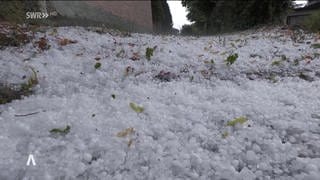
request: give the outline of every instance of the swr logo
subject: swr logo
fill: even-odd
[[[26,19],[44,19],[48,17],[49,15],[48,13],[42,12],[26,12]]]

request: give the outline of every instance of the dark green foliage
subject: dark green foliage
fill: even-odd
[[[191,83],[194,79],[194,76],[191,76],[190,79]]]
[[[114,100],[116,98],[115,94],[112,94],[111,96]]]
[[[226,131],[222,133],[222,138],[224,138],[224,139],[228,137],[229,135],[230,134]]]
[[[146,52],[145,55],[148,61],[149,60],[150,61],[151,60],[151,56],[153,56],[154,48],[148,48],[150,47],[146,48]]]
[[[130,103],[129,104],[129,105],[131,108],[132,109],[136,112],[138,113],[142,113],[144,110],[145,109],[141,106],[138,106],[138,105],[132,102]]]
[[[311,47],[315,49],[316,49],[320,48],[320,43],[315,43],[317,44],[312,44]],[[320,19],[319,20],[320,22]]]
[[[30,42],[30,40],[35,36],[33,36],[27,32],[29,32],[32,29],[28,27],[26,28],[16,25],[16,23],[13,25],[12,26],[13,23],[6,25],[4,27],[5,30],[0,30],[0,49],[10,46],[14,46],[17,47],[21,45],[23,45]],[[0,23],[1,21],[1,16],[0,18]],[[1,6],[1,2],[0,4]],[[0,10],[1,12],[1,8]]]
[[[97,69],[101,68],[101,63],[97,62],[94,67],[96,68],[94,69]]]
[[[19,32],[18,29],[16,30],[14,30],[11,34],[3,33],[0,32],[0,49],[4,47],[10,46],[14,46],[16,47],[26,43],[30,42],[30,38],[27,34]]]
[[[208,28],[211,26],[210,21],[210,16],[217,2],[212,0],[195,1],[191,0],[182,0],[182,5],[186,7],[188,12],[187,17],[191,22],[194,22],[192,30],[192,32],[196,32],[200,34],[207,34]]]
[[[227,126],[236,126],[236,124],[243,124],[249,120],[245,117],[243,116],[236,118],[228,122],[227,121]]]
[[[181,35],[198,35],[203,34],[202,30],[198,28],[195,24],[191,24],[189,25],[183,25],[181,29]]]
[[[24,15],[24,11],[23,4],[21,1],[1,1],[0,4],[0,19],[1,19],[12,22],[22,22],[24,18],[23,13]]]
[[[36,1],[1,1],[0,4],[0,20],[3,20],[11,22],[21,23],[25,21],[25,13],[28,11],[39,11],[38,4],[38,2]]]
[[[300,63],[298,59],[295,59],[293,63],[294,66],[298,66]]]
[[[280,66],[281,65],[281,61],[280,60],[276,60],[272,62],[271,65],[274,66]]]
[[[177,75],[171,72],[167,72],[163,70],[161,70],[159,74],[154,77],[156,78],[163,82],[170,82],[172,80],[177,78]]]
[[[304,72],[300,72],[300,73],[298,77],[306,81],[312,82],[313,80],[314,82],[314,78],[308,75],[303,73]]]
[[[315,12],[309,17],[308,18],[305,23],[305,26],[310,30],[314,32],[320,32],[320,10],[319,10]]]
[[[181,29],[181,34],[184,35],[192,35],[193,33],[192,25],[183,25]]]
[[[273,83],[274,83],[278,82],[277,77],[275,74],[272,74],[266,78],[269,80]]]
[[[3,104],[11,102],[12,100],[19,99],[21,98],[21,94],[20,91],[16,90],[13,88],[6,85],[0,85],[0,104]]]
[[[24,96],[26,96],[30,95],[33,91],[32,88],[38,84],[38,80],[36,71],[35,70],[31,68],[33,75],[29,78],[27,82],[20,85],[20,88],[16,88],[12,86],[3,84],[0,84],[0,104],[10,103],[13,100],[20,99]]]
[[[225,59],[226,65],[230,66],[231,65],[237,60],[238,56],[237,52],[236,54],[233,54],[227,57],[226,61]]]
[[[173,23],[172,22],[172,18],[169,7],[166,1],[167,0],[153,0],[151,1],[152,11],[152,17],[153,21],[154,31],[158,33],[168,33],[172,32],[173,29],[172,28]]]
[[[187,17],[189,20],[194,22],[195,26],[201,30],[203,34],[210,34],[219,32],[223,32],[246,29],[260,24],[274,23],[278,23],[282,21],[282,16],[287,10],[291,5],[291,0],[223,0],[206,0],[200,1],[186,0],[182,0],[183,6],[187,7],[188,13]]]
[[[69,133],[71,128],[68,124],[66,127],[67,128],[61,129],[57,128],[50,130],[51,135],[52,134],[65,135]]]

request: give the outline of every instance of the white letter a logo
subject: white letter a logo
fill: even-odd
[[[31,153],[28,157],[28,159],[26,165],[29,166],[30,166],[30,162],[34,167],[36,164],[34,158],[34,157]]]

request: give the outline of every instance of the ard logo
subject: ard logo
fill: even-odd
[[[26,165],[27,166],[31,166],[29,165],[33,166],[36,166],[36,163],[33,155],[31,154],[29,154],[28,159]]]

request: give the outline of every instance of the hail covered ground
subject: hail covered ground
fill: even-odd
[[[115,31],[95,32],[94,28],[70,27],[49,28],[37,33],[31,42],[19,47],[7,47],[0,50],[0,75],[2,83],[11,84],[23,83],[36,74],[37,82],[31,95],[0,105],[0,179],[90,179],[246,179],[304,179],[315,180],[320,177],[320,64],[319,37],[315,34],[306,34],[302,32],[294,32],[278,27],[257,29],[219,36],[189,37],[121,33]],[[26,164],[31,155],[36,163]]]

